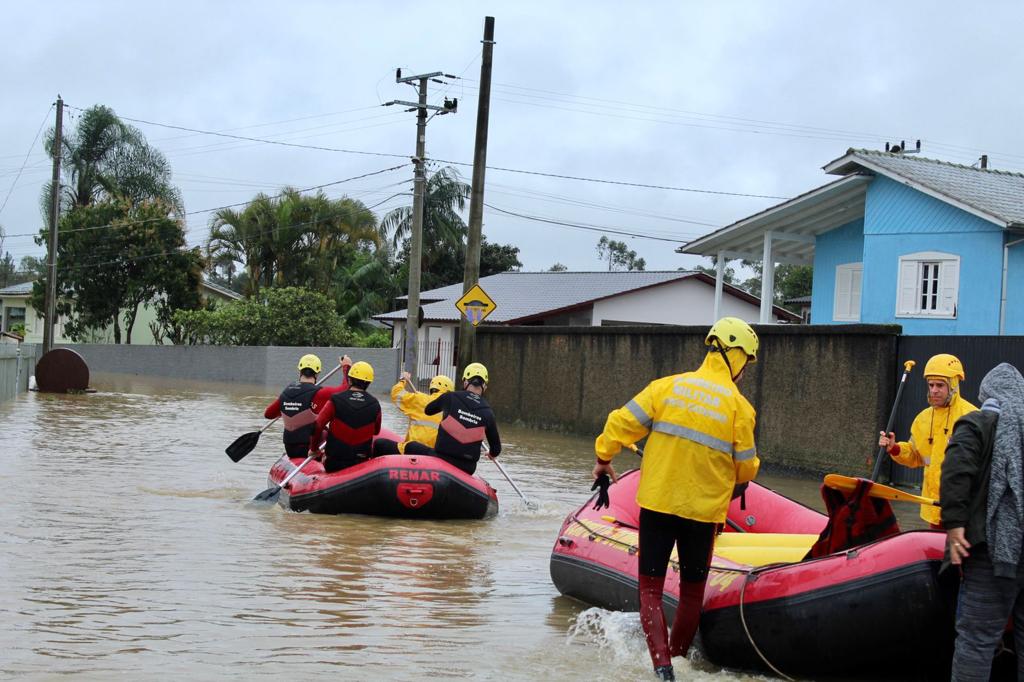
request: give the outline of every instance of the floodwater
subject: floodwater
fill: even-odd
[[[558,594],[548,576],[548,555],[564,516],[590,496],[591,439],[506,427],[502,459],[510,475],[539,508],[530,512],[492,464],[482,461],[478,471],[497,488],[502,508],[497,518],[481,521],[410,522],[357,516],[328,517],[246,506],[252,496],[266,487],[266,473],[279,452],[279,429],[272,427],[249,456],[235,464],[222,451],[236,436],[263,425],[262,410],[275,395],[266,388],[103,375],[92,378],[98,394],[60,396],[32,393],[0,404],[0,525],[0,674],[47,678],[71,674],[90,679],[330,678],[348,680],[482,679],[487,680],[651,680],[650,664],[637,616],[593,609]],[[678,677],[713,681],[762,679],[676,658]],[[761,482],[820,508],[816,481],[763,476]],[[402,421],[393,407],[385,404],[385,424],[401,431]],[[914,516],[901,509],[901,522]]]

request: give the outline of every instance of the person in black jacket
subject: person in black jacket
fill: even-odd
[[[488,373],[486,367],[480,363],[470,363],[463,372],[464,390],[444,393],[425,406],[424,411],[427,415],[442,413],[435,447],[431,449],[414,442],[406,445],[406,454],[429,454],[439,457],[469,474],[474,474],[481,452],[481,447],[485,436],[488,443],[490,457],[497,457],[501,451],[501,443],[494,413],[482,396],[488,381]]]
[[[956,423],[946,451],[940,487],[942,517],[947,533],[948,562],[963,569],[956,625],[957,635],[952,668],[952,681],[976,680],[984,682],[989,679],[992,663],[1008,619],[1012,613],[1017,663],[1017,678],[1024,681],[1024,564],[1021,545],[1024,540],[1024,479],[1021,474],[1024,455],[1024,377],[1011,365],[1003,362],[987,374],[980,384],[979,395],[983,402],[981,410],[964,415]]]

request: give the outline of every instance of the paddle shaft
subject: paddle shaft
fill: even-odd
[[[932,506],[939,506],[939,501],[931,498],[916,495],[882,484],[871,482],[871,486],[866,494],[867,496],[896,501],[902,501]],[[854,490],[861,479],[835,474],[827,474],[824,479],[824,485],[838,490],[849,491]]]
[[[894,402],[885,430],[887,436],[892,430],[903,390],[905,386],[908,375],[916,363],[912,360],[909,360],[904,363],[904,371],[899,384]],[[870,479],[872,481],[877,481],[880,474],[882,463],[888,455],[885,446],[880,446],[875,461]]]
[[[305,465],[309,463],[313,458],[314,460],[314,455],[309,455],[304,461],[282,480],[280,484],[278,484],[278,488],[284,488],[291,480],[295,476],[303,469]]]

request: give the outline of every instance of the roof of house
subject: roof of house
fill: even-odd
[[[496,303],[496,309],[486,318],[486,323],[522,323],[553,314],[579,308],[599,300],[688,278],[694,278],[713,284],[715,279],[701,272],[683,271],[657,271],[577,272],[564,271],[560,272],[507,272],[481,278],[479,284]],[[453,303],[463,296],[463,285],[459,283],[420,293],[424,319],[435,321],[457,321],[461,317]],[[744,299],[756,305],[759,299],[735,287],[725,285],[727,293]],[[406,320],[406,309],[373,316],[381,320]],[[775,305],[775,315],[788,317],[793,314]]]
[[[785,299],[784,303],[791,304],[810,304],[812,301],[812,295],[806,295],[804,296],[793,297]]]
[[[1024,227],[1024,174],[991,169],[985,169],[907,154],[850,148],[845,155],[825,165],[824,170],[830,174],[847,175],[865,170],[903,181],[917,189],[1005,227]]]
[[[20,296],[32,294],[33,281],[29,281],[5,287],[0,290],[0,296]]]
[[[211,282],[204,278],[201,282],[200,286],[232,300],[240,300],[244,297],[236,292],[227,288]]]

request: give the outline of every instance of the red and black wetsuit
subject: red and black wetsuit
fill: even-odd
[[[456,391],[443,394],[425,406],[425,414],[430,415],[441,413],[442,417],[434,450],[434,454],[470,474],[474,473],[481,454],[481,444],[486,436],[492,458],[498,456],[501,450],[501,443],[494,414],[487,402],[478,394],[468,391]],[[407,445],[406,452],[411,452]]]
[[[344,376],[341,385],[334,387],[319,387],[312,383],[300,381],[287,386],[277,399],[266,408],[264,415],[266,419],[284,418],[284,428],[283,439],[288,457],[305,457],[314,432],[316,416],[333,395],[348,389],[347,366],[343,368]]]
[[[328,427],[326,446],[325,470],[331,472],[343,469],[363,461],[371,455],[373,437],[380,432],[382,418],[381,407],[376,398],[361,389],[350,388],[332,396],[317,416],[313,437],[310,442],[310,449],[317,447],[320,433],[324,427]]]

